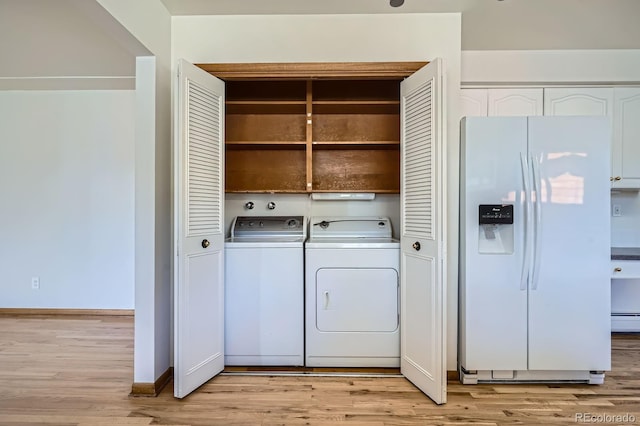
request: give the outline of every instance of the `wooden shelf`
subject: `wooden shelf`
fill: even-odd
[[[276,150],[287,149],[297,149],[304,150],[306,147],[306,141],[227,141],[225,145],[227,149],[272,149]]]
[[[225,191],[230,192],[306,192],[306,152],[302,149],[266,149],[261,146],[251,150],[241,150],[227,149],[225,167]]]
[[[240,193],[368,192],[385,193],[398,193],[400,188],[400,80],[411,72],[397,70],[415,67],[417,63],[373,66],[359,77],[348,70],[348,65],[320,67],[322,78],[311,72],[303,76],[295,74],[306,67],[291,68],[287,64],[259,66],[255,69],[272,69],[275,74],[254,74],[254,69],[245,75],[239,67],[221,67],[232,73],[227,75],[225,122],[226,191]],[[295,72],[286,79],[281,72],[294,68]],[[404,75],[386,74],[392,69]],[[338,72],[341,77],[335,78],[334,72]]]
[[[195,64],[200,68],[219,78],[224,79],[228,82],[251,80],[256,81],[271,81],[299,79],[303,80],[321,78],[362,80],[363,79],[391,79],[400,80],[409,76],[419,69],[428,64],[428,62],[336,62],[334,63],[255,63]]]
[[[367,142],[359,141],[313,141],[313,149],[362,149],[366,150],[375,149],[386,149],[395,150],[399,149],[400,143],[397,141],[365,141]]]
[[[255,190],[257,189],[245,190],[238,190],[226,189],[225,192],[228,193],[247,193],[256,194],[265,193],[270,194],[277,193],[300,194],[305,194],[309,193],[305,190],[290,190],[282,189],[279,187],[272,187],[274,188]],[[336,192],[338,191],[333,191]]]
[[[313,87],[314,101],[348,101],[352,102],[361,101],[399,101],[400,97],[400,80],[388,80],[363,79],[359,80],[329,80],[313,81]]]
[[[355,114],[317,114],[313,115],[313,140],[320,142],[359,141],[366,143],[370,141],[391,140],[400,140],[400,119],[399,114],[365,114],[357,113]]]
[[[270,141],[278,142],[283,141],[289,141],[294,142],[306,140],[306,117],[302,114],[226,114],[226,141],[237,142]]]
[[[306,101],[226,101],[226,113],[231,114],[306,114]]]
[[[400,109],[400,105],[399,101],[391,101],[380,100],[376,101],[313,101],[313,114],[399,114]]]
[[[249,81],[230,81],[226,83],[226,89],[225,93],[227,102],[244,101],[249,101],[253,102],[258,101],[306,101],[306,82],[302,80],[276,81]]]
[[[313,170],[313,191],[336,192],[374,192],[399,193],[400,187],[399,150],[374,150],[352,149],[341,149],[339,150],[324,150],[314,151],[312,164]]]
[[[392,189],[380,187],[381,188],[373,188],[373,187],[366,190],[360,190],[357,192],[370,192],[378,194],[399,194],[399,189]],[[345,189],[341,190],[337,189],[315,189],[311,192],[316,193],[350,193],[355,192],[352,188],[351,190]]]

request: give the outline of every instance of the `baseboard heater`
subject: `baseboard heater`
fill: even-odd
[[[611,332],[640,332],[640,313],[611,313]]]

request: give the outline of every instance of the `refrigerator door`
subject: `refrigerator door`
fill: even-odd
[[[533,274],[529,292],[529,370],[610,370],[610,220],[609,216],[610,194],[610,145],[611,133],[608,119],[599,117],[529,117],[529,151],[535,179],[534,215],[535,223]]]
[[[469,117],[462,120],[461,175],[461,189],[460,306],[460,366],[467,370],[523,370],[527,368],[527,276],[525,257],[525,233],[527,218],[523,192],[526,182],[531,181],[522,160],[526,160],[527,134],[527,121],[525,117]],[[479,224],[479,205],[513,205],[513,225],[500,225],[485,228]]]

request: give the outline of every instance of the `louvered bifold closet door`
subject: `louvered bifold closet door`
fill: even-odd
[[[403,81],[401,87],[401,242],[401,369],[404,375],[438,404],[446,402],[446,338],[444,271],[445,218],[444,213],[444,178],[443,131],[444,114],[440,60],[436,60]]]
[[[433,173],[433,123],[432,98],[433,82],[429,81],[407,97],[405,108],[405,136],[403,148],[404,174],[404,196],[403,233],[408,236],[424,239],[433,240],[434,236],[433,227],[433,206],[434,186]]]
[[[221,120],[221,105],[219,96],[194,82],[189,82],[188,128],[188,146],[187,150],[188,164],[188,173],[187,232],[189,236],[216,234],[222,234],[222,178],[220,171],[222,167]]]
[[[224,159],[223,151],[224,131],[224,83],[186,61],[180,61],[178,68],[179,89],[176,116],[178,120],[174,145],[174,182],[175,186],[174,213],[175,252],[174,279],[174,395],[181,399],[224,369],[224,243],[223,217]]]

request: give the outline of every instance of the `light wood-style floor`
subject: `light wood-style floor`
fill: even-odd
[[[608,374],[604,385],[486,385],[464,386],[454,381],[449,382],[448,404],[441,406],[435,405],[403,378],[230,376],[224,375],[213,379],[184,400],[173,399],[171,383],[157,398],[131,397],[133,346],[133,321],[132,317],[24,316],[0,316],[0,425],[285,425],[334,425],[367,426],[396,425],[545,425],[576,424],[576,415],[607,416],[608,424],[629,424],[610,416],[629,414],[635,417],[635,424],[640,424],[640,335],[615,335],[613,339],[613,371]]]

